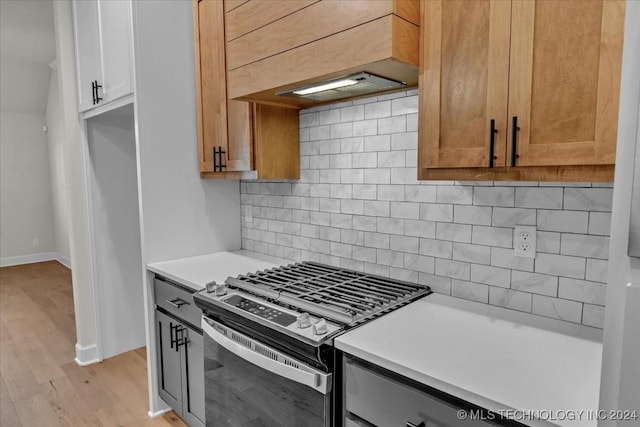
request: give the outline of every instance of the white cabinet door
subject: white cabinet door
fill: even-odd
[[[79,104],[79,111],[86,111],[96,106],[95,101],[93,87],[93,82],[102,80],[102,71],[100,49],[100,34],[98,5],[96,1],[74,1],[74,21],[76,52],[77,80]]]
[[[132,61],[131,20],[131,0],[99,0],[100,31],[101,37],[102,67],[103,77],[100,92],[104,100],[100,103],[107,103],[126,95],[132,93],[131,76]]]

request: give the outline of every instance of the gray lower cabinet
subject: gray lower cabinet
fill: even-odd
[[[415,388],[409,385],[396,374],[394,378],[386,375],[382,369],[370,364],[366,365],[347,357],[343,363],[345,379],[344,390],[344,398],[345,410],[343,422],[345,427],[400,426],[438,427],[463,425],[467,427],[484,427],[501,425],[485,419],[475,419],[470,418],[463,421],[458,418],[458,410],[465,409],[454,401]]]
[[[194,329],[182,322],[156,309],[158,371],[159,395],[168,404],[191,426],[205,426],[204,382],[204,367],[203,338],[202,333]]]

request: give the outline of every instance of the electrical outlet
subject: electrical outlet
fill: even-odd
[[[524,226],[516,225],[514,235],[514,255],[520,257],[535,258],[536,252],[536,226]]]

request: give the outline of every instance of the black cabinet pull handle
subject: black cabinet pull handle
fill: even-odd
[[[176,339],[174,337],[174,329],[178,328],[176,327],[178,326],[174,326],[172,322],[170,322],[170,348],[174,348],[174,344],[176,343]]]
[[[495,156],[495,136],[498,132],[498,131],[495,127],[495,119],[491,119],[490,122],[490,132],[489,155],[488,167],[493,169],[495,159],[497,159],[497,156]]]
[[[511,159],[511,166],[514,167],[516,166],[516,162],[519,157],[517,153],[517,141],[518,133],[520,129],[517,124],[518,117],[513,115],[512,122],[512,136]]]
[[[181,299],[182,298],[176,298],[173,300],[165,300],[165,302],[176,308],[181,308],[182,305],[190,305],[190,303]]]
[[[176,345],[175,349],[178,353],[180,346],[185,345],[189,342],[188,338],[184,336],[184,332],[186,331],[186,328],[182,326],[178,325],[176,327]],[[178,334],[180,334],[179,338]]]
[[[91,82],[92,87],[92,91],[93,105],[97,104],[96,103],[96,82],[94,81]]]
[[[97,79],[94,83],[95,96],[95,100],[94,104],[98,104],[103,98],[99,96],[98,88],[102,88],[102,85],[99,85]]]
[[[214,169],[213,167],[214,172],[217,171],[224,171],[225,168],[226,170],[226,162],[224,162],[224,158],[223,156],[227,152],[223,150],[221,146],[217,147],[213,147],[213,159]]]

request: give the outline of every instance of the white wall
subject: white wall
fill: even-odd
[[[192,3],[183,1],[134,1],[134,29],[136,121],[138,132],[138,148],[143,262],[147,263],[213,252],[240,248],[240,206],[238,181],[209,181],[200,179],[198,170]],[[157,395],[153,298],[150,279],[147,275],[145,286],[145,301],[147,312],[147,337],[150,414],[154,415],[166,408]]]
[[[610,410],[638,410],[640,406],[640,364],[637,358],[640,353],[639,328],[626,320],[624,308],[627,304],[627,283],[632,282],[640,285],[640,259],[627,256],[635,150],[640,150],[639,118],[640,106],[640,12],[640,2],[626,2],[626,16],[622,71],[621,96],[620,101],[615,183],[613,201],[609,272],[604,331],[604,345],[600,401],[600,408]],[[617,422],[610,419],[599,422],[599,426],[632,425],[637,426],[639,421]]]
[[[70,267],[69,228],[69,217],[64,152],[66,141],[66,136],[64,130],[64,119],[58,85],[59,78],[56,64],[52,68],[49,84],[46,111],[46,123],[48,128],[47,137],[49,152],[50,178],[52,197],[52,201],[56,256],[60,262]]]
[[[1,263],[5,265],[47,259],[51,259],[51,254],[55,249],[55,241],[52,204],[48,153],[46,135],[43,131],[45,120],[43,113],[18,113],[1,111],[0,120],[0,245]],[[33,240],[38,238],[38,244]]]
[[[5,111],[27,113],[38,113],[42,114],[45,112],[50,75],[50,70],[47,64],[32,62],[2,55],[0,62],[0,110]]]
[[[100,302],[97,312],[100,333],[101,357],[107,358],[123,352],[143,346],[145,342],[143,291],[143,265],[141,257],[136,151],[133,106],[128,105],[87,120],[87,142],[89,148],[92,216],[96,286],[95,291]]]

